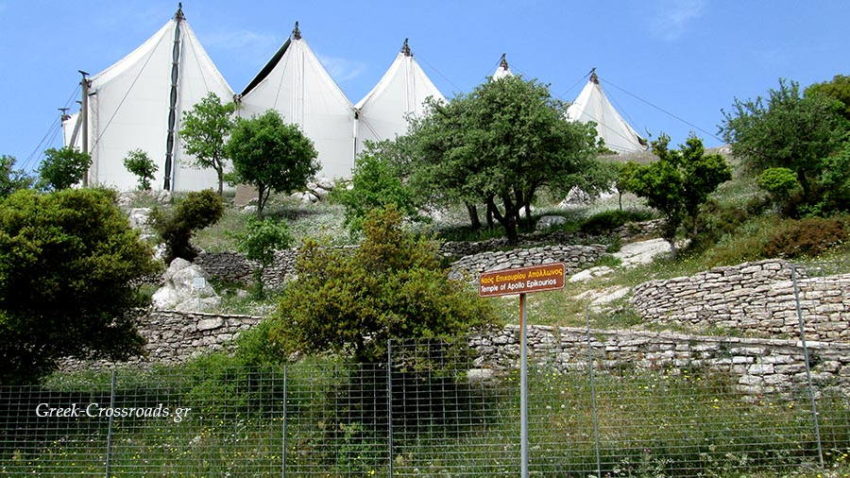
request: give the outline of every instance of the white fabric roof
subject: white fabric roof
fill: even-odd
[[[596,74],[592,72],[590,80],[567,110],[567,115],[570,120],[584,122],[592,121],[596,123],[597,135],[603,139],[607,148],[618,153],[636,152],[646,150],[646,146],[642,143],[642,139],[635,131],[622,117],[613,106],[606,96],[599,83]]]
[[[493,74],[491,78],[494,81],[505,77],[509,77],[514,76],[512,72],[509,67],[505,54],[503,54],[500,60],[500,63],[496,70]]]
[[[238,115],[246,118],[262,114],[269,109],[278,110],[285,122],[298,124],[304,134],[312,140],[323,169],[317,175],[331,178],[348,177],[353,166],[354,150],[354,111],[351,103],[326,70],[298,31],[297,26],[291,37],[243,92]]]
[[[171,76],[175,30],[180,27],[175,136],[172,172],[172,190],[194,190],[217,186],[215,171],[191,168],[192,158],[183,153],[183,146],[178,134],[182,114],[210,92],[215,92],[224,102],[232,100],[232,91],[203,48],[186,20],[172,19],[138,48],[105,70],[91,77],[89,104],[89,148],[92,155],[92,166],[89,172],[89,183],[113,187],[123,190],[134,189],[137,183],[136,177],[124,169],[123,160],[129,151],[137,148],[145,151],[158,167],[153,184],[154,188],[163,188],[171,88]]]
[[[70,146],[80,149],[81,147],[81,137],[82,139],[81,125],[79,121],[79,112],[68,116],[65,120],[62,121],[63,140],[63,145]]]
[[[407,119],[409,115],[420,116],[426,114],[425,100],[429,97],[444,101],[444,97],[415,60],[405,40],[402,50],[376,85],[355,107],[358,113],[356,140],[357,153],[363,151],[366,140],[375,141],[393,139],[397,136],[406,134],[408,127]]]

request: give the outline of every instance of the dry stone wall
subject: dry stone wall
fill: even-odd
[[[485,252],[465,257],[451,264],[450,271],[450,277],[459,278],[466,276],[476,278],[482,272],[529,266],[557,262],[565,263],[567,276],[597,261],[605,252],[605,246],[599,245],[584,246],[568,245],[554,245],[527,249],[518,249],[496,252]]]
[[[739,330],[770,337],[799,335],[799,325],[790,263],[780,260],[769,260],[728,267],[719,267],[693,276],[647,282],[635,287],[631,302],[639,314],[648,321],[664,325],[682,325],[697,329],[712,327]],[[807,339],[830,341],[850,341],[850,274],[806,279],[804,271],[798,270],[798,283],[801,313],[804,320]]]
[[[793,340],[700,336],[677,333],[618,330],[590,330],[566,327],[530,326],[527,331],[530,363],[555,367],[562,371],[586,370],[592,356],[594,368],[615,373],[636,369],[668,371],[675,374],[690,370],[729,374],[740,392],[754,395],[777,392],[783,393],[805,388],[807,384],[804,356],[801,342]],[[812,366],[812,377],[817,388],[822,391],[833,388],[846,392],[850,391],[850,344],[837,344],[810,340],[807,344]],[[470,342],[479,354],[474,364],[481,370],[504,370],[518,367],[519,351],[518,326],[510,326],[473,338]]]
[[[132,358],[125,363],[142,365],[153,364],[172,364],[184,362],[200,354],[220,350],[233,350],[235,346],[234,340],[240,333],[257,325],[263,318],[254,316],[152,310],[137,320],[137,329],[146,342],[144,347],[145,355]],[[111,365],[108,361],[87,361],[67,360],[62,363],[63,370],[72,370],[91,367],[101,367]]]
[[[234,252],[210,253],[201,253],[193,262],[199,265],[212,277],[230,282],[238,282],[247,283],[251,281],[253,272],[259,265],[255,262],[247,259],[244,255]],[[271,288],[279,288],[287,278],[294,274],[297,249],[287,249],[275,251],[275,261],[264,271],[263,278],[265,286]]]

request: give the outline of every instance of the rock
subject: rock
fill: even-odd
[[[256,205],[246,205],[239,211],[243,214],[255,214],[257,210],[258,209]]]
[[[591,307],[596,306],[602,306],[623,298],[632,290],[628,287],[618,287],[620,288],[607,289],[605,293],[595,298],[591,303]]]
[[[566,219],[562,216],[552,215],[546,215],[539,219],[536,225],[536,230],[542,230],[547,229],[553,226],[562,224],[566,223]]]
[[[635,242],[623,245],[619,251],[612,255],[621,260],[621,265],[625,268],[631,268],[639,265],[651,263],[657,257],[661,255],[668,254],[673,250],[670,245],[665,239],[651,239],[651,240]]]
[[[316,181],[316,185],[321,188],[328,191],[332,191],[334,188],[334,183],[332,179],[325,177],[321,177],[323,178],[318,178]]]
[[[164,285],[154,293],[152,300],[154,308],[162,310],[195,311],[206,311],[217,307],[221,304],[221,299],[207,280],[207,276],[201,267],[180,258],[175,258],[163,275]]]
[[[470,382],[477,382],[486,381],[494,378],[494,370],[487,368],[475,368],[467,371],[467,380]]]
[[[164,205],[170,204],[172,199],[172,193],[167,190],[161,190],[155,193],[155,198],[158,203]]]
[[[129,221],[132,228],[144,231],[148,229],[149,217],[151,212],[151,208],[132,208],[129,213]]]
[[[208,319],[203,319],[199,321],[197,326],[198,330],[204,331],[209,330],[220,328],[224,322],[221,317],[216,317]]]
[[[579,272],[569,277],[568,281],[573,283],[587,281],[597,277],[600,277],[615,272],[612,268],[605,266],[597,266]]]

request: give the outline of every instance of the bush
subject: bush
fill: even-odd
[[[140,303],[135,282],[157,270],[150,247],[140,241],[138,232],[131,229],[125,216],[115,204],[115,193],[103,190],[80,189],[41,194],[31,190],[18,191],[0,203],[0,383],[34,380],[53,369],[59,357],[122,359],[140,351],[143,340],[136,332],[129,311]]]
[[[362,363],[384,360],[388,339],[397,342],[416,341],[464,344],[472,329],[495,323],[495,312],[491,304],[478,297],[463,284],[449,279],[441,268],[436,246],[423,238],[416,238],[401,229],[402,215],[392,208],[371,212],[364,224],[365,240],[356,251],[322,248],[312,241],[304,244],[296,266],[298,280],[288,284],[274,318],[276,337],[287,350],[309,353],[327,351],[350,353]],[[427,360],[418,365],[429,367]]]
[[[614,230],[624,225],[629,222],[639,222],[651,219],[653,216],[651,212],[644,210],[626,209],[628,210],[610,210],[601,212],[594,215],[585,220],[581,226],[581,231],[585,233],[597,235],[610,233]]]
[[[205,228],[217,222],[222,216],[224,212],[224,206],[220,197],[210,189],[199,192],[190,192],[183,201],[179,203],[173,211],[169,213],[158,208],[154,209],[151,215],[151,223],[166,245],[166,260],[169,264],[174,258],[179,257],[191,261],[199,254],[190,243],[190,239],[196,230]]]
[[[360,231],[364,220],[368,212],[373,209],[382,208],[392,204],[407,217],[414,220],[421,220],[415,203],[413,190],[403,183],[389,161],[376,154],[368,154],[358,158],[351,180],[351,190],[340,186],[332,191],[332,199],[341,204],[345,207],[345,225],[353,232]]]
[[[275,251],[289,247],[294,240],[285,222],[278,222],[270,219],[261,220],[253,217],[247,224],[247,234],[240,238],[239,250],[244,253],[248,259],[259,262],[260,266],[254,271],[255,281],[255,297],[261,300],[264,296],[262,278],[265,269],[274,262]]]
[[[45,151],[45,158],[38,170],[40,178],[40,185],[43,189],[52,190],[60,190],[69,188],[81,182],[84,178],[92,162],[90,155],[76,150],[70,146],[59,149],[50,148]]]
[[[843,222],[837,219],[807,218],[802,220],[785,222],[782,227],[777,230],[764,248],[764,252],[767,257],[777,257],[794,258],[804,256],[810,257],[819,255],[836,246],[841,244],[846,240],[848,235]]]
[[[137,177],[139,190],[151,190],[151,182],[154,178],[154,175],[158,168],[150,158],[146,152],[140,149],[136,149],[129,152],[124,159],[123,163],[126,169]]]

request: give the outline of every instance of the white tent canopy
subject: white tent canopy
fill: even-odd
[[[426,114],[425,100],[429,97],[444,101],[444,97],[415,60],[406,39],[405,39],[402,49],[378,83],[355,107],[357,114],[356,149],[358,154],[364,149],[366,141],[392,140],[397,136],[406,134],[408,127],[407,117],[412,116],[421,116]]]
[[[584,122],[595,122],[598,135],[603,140],[607,148],[618,153],[626,153],[646,150],[646,143],[622,117],[607,98],[599,83],[598,77],[593,70],[587,84],[567,110],[567,115],[570,120]]]
[[[506,58],[506,54],[503,53],[500,59],[499,65],[496,70],[493,74],[491,78],[494,81],[502,78],[514,76],[512,71],[510,70],[509,65]]]
[[[99,184],[125,190],[134,188],[138,180],[123,166],[123,159],[132,149],[142,149],[159,166],[153,183],[154,187],[168,187],[175,190],[195,190],[215,186],[218,182],[213,170],[192,168],[193,158],[184,154],[179,134],[182,113],[188,110],[210,92],[216,93],[224,102],[232,99],[232,91],[203,48],[179,9],[177,15],[138,48],[105,70],[90,78],[88,104],[88,141],[92,162],[88,177],[89,184]],[[70,123],[73,119],[66,122],[66,131],[73,131]],[[71,134],[66,134],[66,141],[70,142]],[[170,168],[170,176],[166,182],[166,174]],[[170,151],[171,165],[167,164]]]
[[[296,22],[292,35],[243,91],[238,114],[245,118],[260,115],[270,109],[277,110],[285,122],[299,125],[303,133],[313,141],[322,169],[318,175],[331,178],[348,177],[353,166],[354,148],[354,111],[351,103],[326,70],[303,38]]]

